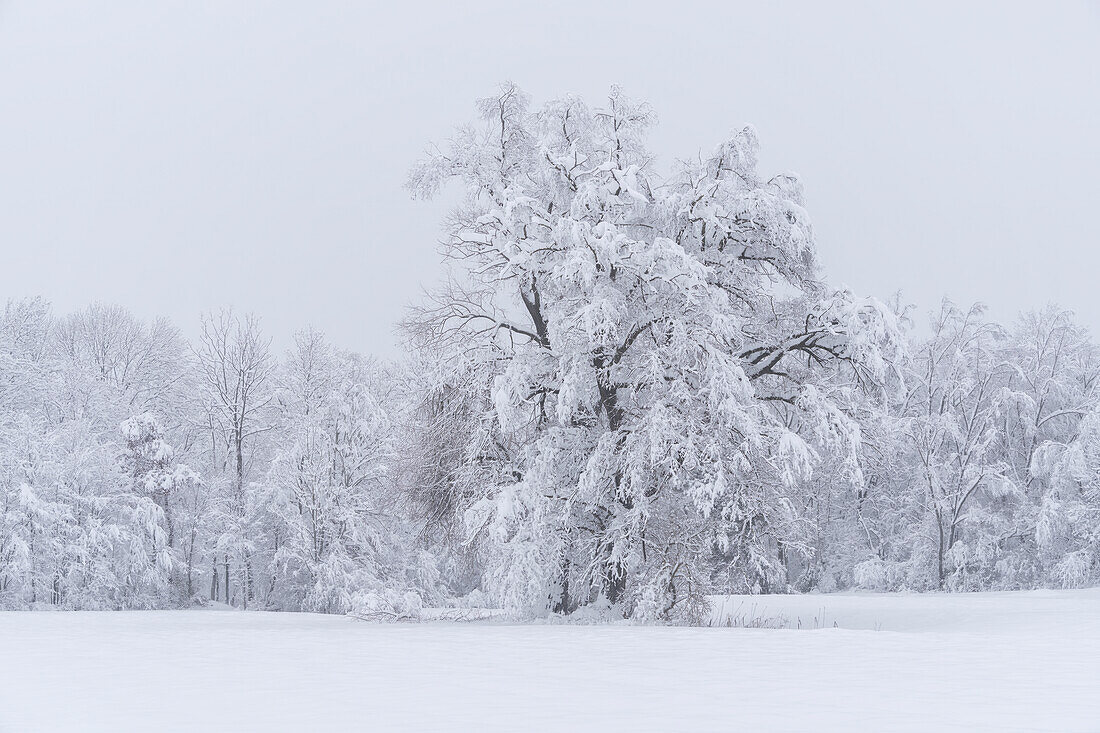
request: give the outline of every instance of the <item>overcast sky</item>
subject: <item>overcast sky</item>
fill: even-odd
[[[613,82],[653,104],[661,120],[651,145],[663,162],[709,149],[749,121],[760,131],[764,172],[797,171],[803,178],[825,270],[832,282],[885,298],[898,289],[926,311],[946,293],[962,302],[984,300],[999,318],[1055,300],[1077,311],[1095,333],[1100,330],[1100,14],[1096,3],[1005,3],[823,4],[623,2],[229,2],[0,0],[0,299],[43,294],[61,313],[98,300],[122,303],[143,317],[166,314],[192,335],[200,312],[226,304],[258,313],[280,348],[307,323],[318,326],[343,346],[387,356],[396,354],[393,326],[405,306],[440,274],[435,250],[443,204],[411,201],[402,187],[408,167],[428,144],[474,116],[473,102],[509,78],[541,100],[574,91],[596,102]]]

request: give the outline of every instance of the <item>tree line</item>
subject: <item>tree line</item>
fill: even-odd
[[[142,321],[122,308],[98,304],[65,316],[36,299],[9,302],[0,321],[0,607],[159,608],[214,601],[250,608],[413,616],[425,605],[493,606],[533,615],[591,610],[648,621],[694,621],[706,615],[708,594],[855,589],[955,591],[1080,586],[1096,582],[1100,499],[1100,415],[1096,408],[1097,348],[1069,312],[1053,307],[1025,314],[1008,327],[946,300],[925,322],[899,301],[888,304],[828,285],[820,273],[813,231],[798,178],[759,173],[757,133],[746,127],[712,151],[659,170],[645,144],[654,111],[614,89],[598,108],[570,95],[538,107],[510,83],[478,104],[479,122],[465,126],[413,168],[408,184],[414,196],[427,197],[446,187],[461,194],[440,249],[450,275],[408,312],[405,355],[389,363],[336,348],[315,330],[301,332],[286,355],[274,354],[257,318],[228,310],[207,315],[191,343],[167,320]]]

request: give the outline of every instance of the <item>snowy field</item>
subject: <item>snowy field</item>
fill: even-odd
[[[1100,731],[1100,590],[990,594],[902,596],[868,595],[765,596],[725,598],[721,615],[734,625],[706,628],[438,623],[377,625],[343,617],[222,611],[83,613],[0,613],[0,730],[9,733],[45,731],[309,731],[823,731]],[[777,625],[777,617],[792,628],[745,628]]]

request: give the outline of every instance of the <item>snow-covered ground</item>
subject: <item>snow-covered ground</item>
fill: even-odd
[[[735,597],[723,602],[733,627],[681,628],[483,623],[373,624],[342,617],[223,611],[0,614],[0,730],[9,733],[45,731],[288,731],[303,732],[409,730],[442,731],[891,731],[1100,731],[1100,590],[1079,591],[925,596],[845,595]],[[792,628],[744,628],[774,624],[778,615]]]

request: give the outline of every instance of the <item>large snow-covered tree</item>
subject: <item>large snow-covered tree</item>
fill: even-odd
[[[483,449],[469,458],[485,466],[481,496],[467,508],[468,527],[486,554],[486,585],[507,605],[568,611],[601,597],[640,617],[685,613],[709,586],[703,568],[724,567],[748,591],[784,587],[782,553],[802,550],[801,522],[785,491],[809,475],[824,452],[844,453],[846,471],[858,472],[859,428],[841,411],[833,392],[855,386],[881,390],[900,342],[892,312],[875,301],[828,289],[819,279],[812,231],[797,178],[758,174],[756,133],[748,127],[704,156],[660,175],[644,143],[654,113],[614,88],[603,107],[593,108],[572,96],[532,109],[522,90],[508,84],[480,104],[481,124],[460,129],[446,149],[435,150],[411,174],[414,193],[429,196],[448,180],[457,180],[467,195],[451,219],[444,254],[458,268],[453,278],[419,314],[419,333],[475,351],[494,374],[492,423],[484,427]],[[849,379],[841,386],[831,371],[842,363]]]

